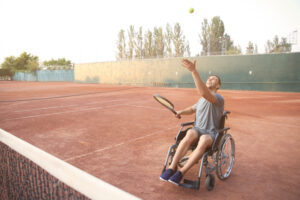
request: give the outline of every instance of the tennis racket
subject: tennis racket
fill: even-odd
[[[164,97],[157,94],[153,95],[154,99],[162,105],[171,111],[172,113],[176,115],[177,114],[175,110],[174,111],[174,106],[169,100]],[[181,118],[180,115],[178,116],[179,120]]]

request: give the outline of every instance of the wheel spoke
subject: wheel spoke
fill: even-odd
[[[218,166],[218,170],[217,170],[219,178],[221,179],[225,179],[226,178],[230,175],[234,162],[234,142],[231,136],[229,135],[230,134],[226,135],[222,141],[220,150],[219,151],[219,155],[217,159]]]

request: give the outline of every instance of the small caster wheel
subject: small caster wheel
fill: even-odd
[[[206,177],[206,179],[205,184],[208,191],[209,191],[213,190],[215,182],[215,178],[213,174],[208,174]]]

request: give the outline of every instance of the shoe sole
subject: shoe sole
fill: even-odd
[[[168,180],[166,180],[160,177],[160,181],[161,180],[165,182],[168,182]]]
[[[167,181],[177,186],[179,186],[179,183],[177,183],[171,180],[169,180]]]

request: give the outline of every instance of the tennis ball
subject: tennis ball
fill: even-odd
[[[194,11],[194,8],[190,8],[189,11],[191,13],[195,12]]]

